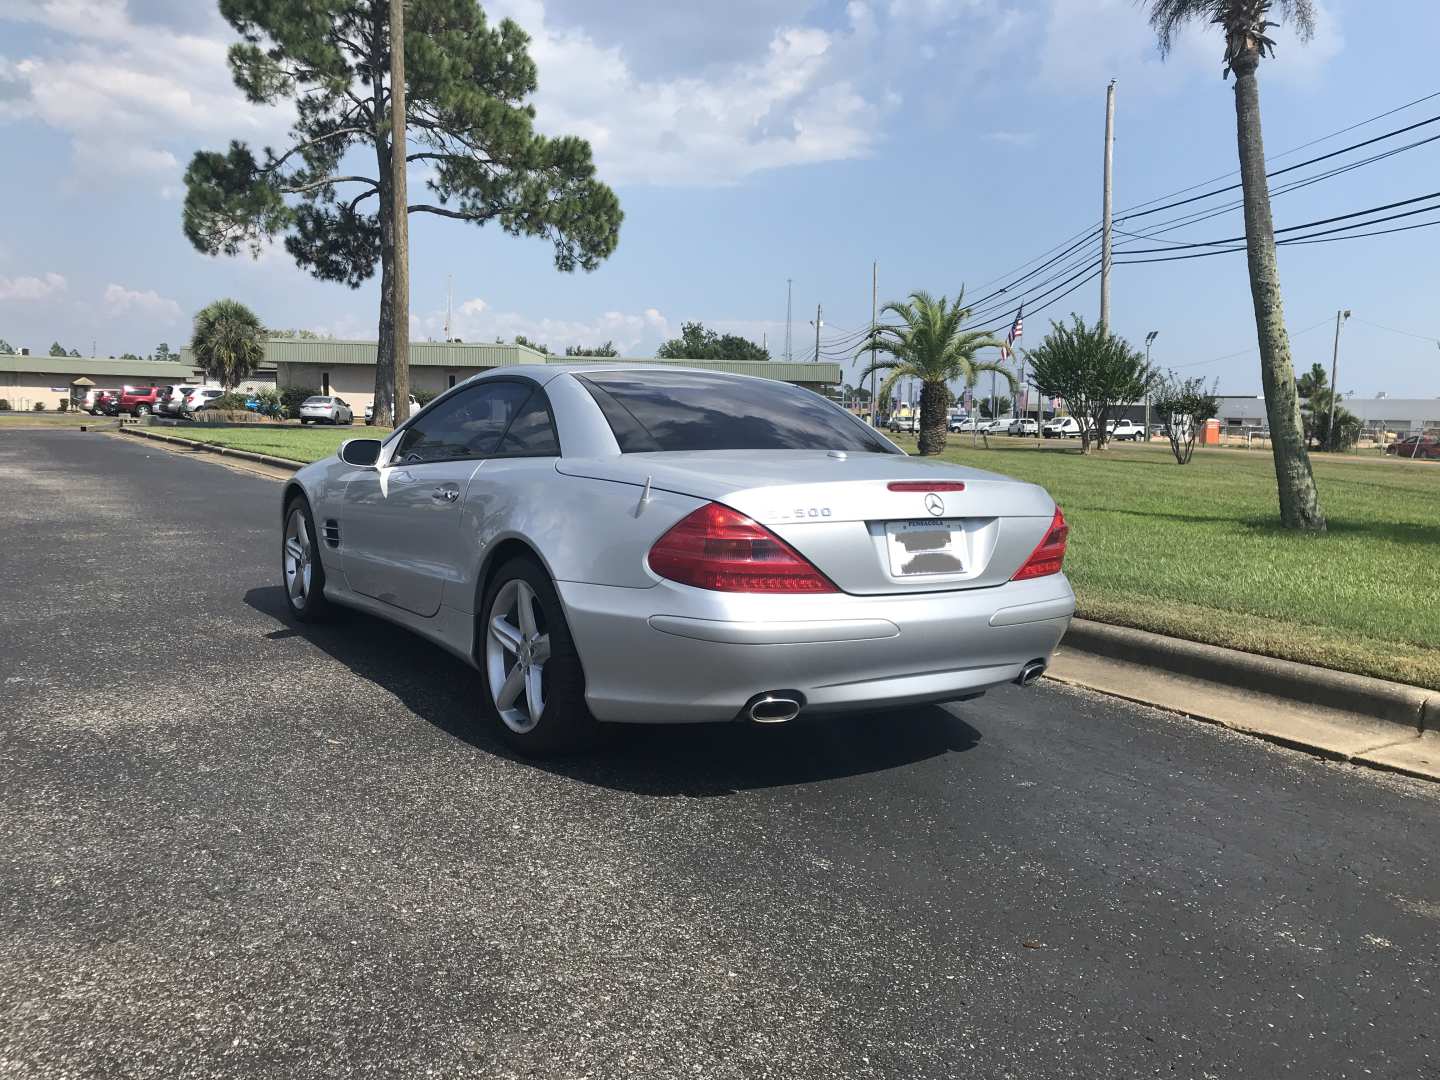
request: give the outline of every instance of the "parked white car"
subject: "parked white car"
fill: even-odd
[[[422,407],[416,398],[413,395],[408,398],[409,406],[408,416],[414,416]],[[373,425],[374,405],[373,401],[366,406],[364,414],[364,421],[366,425]]]
[[[966,433],[981,430],[980,425],[985,423],[973,417],[963,418],[952,418],[950,425],[950,430],[955,433]]]
[[[1045,424],[1042,433],[1045,438],[1078,438],[1081,433],[1080,423],[1072,416],[1057,418]]]
[[[1144,426],[1131,420],[1111,421],[1107,426],[1110,438],[1119,441],[1136,441],[1142,438],[1145,432]]]
[[[354,419],[353,412],[348,404],[337,396],[317,395],[307,398],[302,404],[299,411],[299,417],[302,424],[311,423],[352,424]]]
[[[192,390],[186,395],[180,408],[180,413],[192,415],[197,412],[209,407],[212,402],[224,394],[224,389],[217,387],[199,387]]]
[[[1009,422],[1007,430],[1009,435],[1016,436],[1034,436],[1038,434],[1039,428],[1038,422],[1031,418],[1019,418]]]
[[[892,432],[918,433],[920,429],[920,415],[916,412],[906,416],[892,416],[888,425]]]

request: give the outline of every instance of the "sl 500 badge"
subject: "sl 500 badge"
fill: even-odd
[[[805,508],[784,509],[775,511],[774,517],[781,520],[821,519],[832,517],[832,510],[828,507],[809,507]]]

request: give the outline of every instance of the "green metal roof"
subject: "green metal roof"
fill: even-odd
[[[411,341],[410,352],[412,366],[431,366],[452,368],[489,367],[544,362],[544,355],[527,347],[513,344],[422,342]],[[372,365],[376,362],[378,345],[373,340],[303,339],[272,339],[265,342],[265,360],[272,364],[282,362],[333,365]],[[189,361],[193,354],[188,346],[181,350],[182,360]]]
[[[88,357],[23,356],[6,354],[0,356],[0,372],[41,373],[69,376],[129,376],[144,380],[171,381],[192,378],[197,370],[190,363],[143,360],[122,360]]]
[[[643,358],[582,358],[546,355],[525,346],[501,343],[412,342],[410,348],[412,366],[456,368],[489,368],[531,363],[611,363],[686,366],[793,382],[836,384],[842,380],[840,364],[774,361],[714,361]],[[265,342],[265,354],[267,363],[298,363],[328,365],[374,365],[378,347],[376,341],[319,339],[275,339]],[[191,354],[188,347],[182,350],[182,358],[189,361]]]

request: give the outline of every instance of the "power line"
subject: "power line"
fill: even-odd
[[[1362,318],[1354,317],[1354,321],[1399,335],[1433,343],[1440,344],[1440,340],[1432,336],[1422,335],[1376,323]],[[1410,226],[1413,228],[1418,226]]]
[[[1212,364],[1252,354],[1258,351],[1260,346],[1256,345],[1233,353],[1203,361],[1187,364],[1177,365],[1175,370],[1183,370]],[[1332,320],[1332,316],[1327,316],[1321,320],[1288,336],[1293,340],[1324,326],[1329,325]]]

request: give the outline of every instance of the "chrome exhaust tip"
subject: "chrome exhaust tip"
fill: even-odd
[[[1045,662],[1037,659],[1026,663],[1017,677],[1013,680],[1016,685],[1023,687],[1030,686],[1045,673],[1047,666]]]
[[[788,722],[798,716],[803,706],[800,700],[777,693],[760,695],[750,703],[746,710],[746,714],[751,721],[758,724],[779,724]]]

